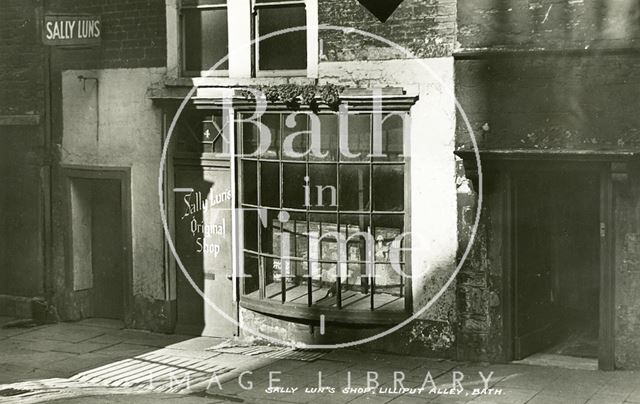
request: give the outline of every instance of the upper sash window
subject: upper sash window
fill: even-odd
[[[183,70],[187,75],[198,75],[208,70],[228,54],[228,31],[227,0],[184,0],[181,9],[182,32]],[[228,60],[216,67],[216,72],[226,72],[228,68]]]
[[[257,72],[288,70],[307,70],[307,30],[298,27],[306,27],[307,21],[305,1],[282,1],[256,0],[254,7],[255,14],[256,52],[256,68]],[[274,33],[279,33],[269,37],[263,37]]]

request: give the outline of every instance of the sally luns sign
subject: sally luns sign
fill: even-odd
[[[44,45],[67,46],[94,46],[100,44],[101,36],[101,24],[100,17],[82,14],[58,14],[54,15],[45,15],[43,20],[42,35]]]

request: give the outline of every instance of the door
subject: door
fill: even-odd
[[[69,182],[69,227],[70,241],[68,252],[72,268],[75,303],[86,316],[115,319],[124,319],[130,290],[129,282],[130,244],[128,218],[130,214],[127,201],[126,174],[88,170],[74,170]],[[118,178],[103,178],[110,175]]]
[[[228,319],[237,319],[237,310],[233,291],[231,239],[232,240],[230,173],[228,162],[215,166],[175,166],[175,187],[178,191],[175,195],[175,239],[176,249],[187,272],[196,285],[216,308],[206,303],[202,296],[195,290],[176,264],[176,289],[177,311],[176,332],[189,334],[222,337],[234,336],[237,326]]]
[[[514,358],[520,359],[545,349],[549,353],[585,357],[597,357],[598,343],[600,276],[602,272],[600,251],[601,235],[600,229],[601,217],[600,175],[593,167],[561,166],[553,167],[549,165],[533,171],[518,170],[513,173],[513,220],[514,271],[513,275],[514,305]]]
[[[513,189],[514,279],[514,359],[519,360],[552,345],[557,337],[559,317],[556,305],[556,288],[550,255],[552,239],[548,233],[550,213],[553,206],[553,197],[548,174],[537,172],[520,172],[513,175]]]
[[[125,295],[125,261],[126,251],[123,238],[123,218],[120,181],[115,179],[92,180],[91,207],[91,216],[92,230],[91,234],[93,279],[93,316],[102,318],[123,319]]]

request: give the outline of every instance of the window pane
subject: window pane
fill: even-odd
[[[310,197],[310,204],[314,210],[337,210],[337,193],[336,180],[337,168],[336,164],[309,164],[309,173],[310,181],[309,185]]]
[[[370,185],[370,165],[341,165],[340,170],[340,210],[355,211],[369,210],[370,205],[369,201]]]
[[[310,154],[310,160],[335,161],[337,160],[338,146],[338,114],[322,114],[318,116],[320,124],[320,135],[321,153],[327,155],[324,157],[318,157],[313,154]]]
[[[384,294],[394,296],[401,296],[403,293],[403,280],[401,276],[404,270],[404,265],[398,265],[394,267],[389,264],[375,264],[375,294]],[[375,298],[377,303],[380,303],[377,296]]]
[[[261,229],[261,253],[280,255],[281,251],[281,224],[278,218],[278,211],[274,210],[268,210],[266,213],[267,217],[265,223]]]
[[[400,165],[380,165],[373,167],[373,209],[376,211],[400,211],[404,209],[404,166]]]
[[[280,183],[279,179],[280,175],[279,168],[279,163],[275,162],[261,162],[260,165],[261,169],[260,182],[260,205],[266,207],[280,207]]]
[[[279,239],[288,237],[288,240],[283,243],[279,241],[282,250],[278,250],[280,256],[286,256],[302,258],[306,259],[308,256],[308,247],[307,226],[306,213],[298,212],[288,212],[288,220],[281,224],[282,234],[277,237]]]
[[[283,206],[285,207],[297,209],[305,209],[304,202],[305,204],[305,191],[304,187],[305,183],[304,178],[306,175],[306,169],[305,164],[291,163],[283,163]]]
[[[246,208],[243,210],[244,230],[244,249],[245,249],[257,252],[258,250],[258,214],[256,208]]]
[[[280,119],[280,114],[264,114],[261,118],[261,123],[267,126],[270,130],[271,137],[270,140],[270,145],[266,152],[265,152],[258,157],[265,159],[278,159],[280,155],[280,136],[281,132]]]
[[[311,214],[309,221],[309,257],[312,262],[312,274],[314,268],[317,269],[313,264],[314,261],[337,261],[338,255],[338,251],[336,238],[337,232],[337,218],[335,214]]]
[[[229,150],[228,148],[221,131],[222,125],[222,119],[221,115],[212,115],[205,118],[202,123],[202,135],[201,140],[203,144],[203,152],[210,152],[221,153]]]
[[[266,273],[267,273],[266,286],[266,298],[273,300],[291,302],[302,304],[306,304],[308,301],[307,268],[308,266],[306,262],[297,261],[282,259],[264,258]]]
[[[348,117],[348,134],[340,133],[340,137],[347,137],[348,150],[341,150],[340,158],[345,161],[352,160],[368,160],[370,151],[371,123],[371,117],[367,114],[355,114]],[[347,154],[356,155],[358,157],[348,157]]]
[[[248,123],[242,123],[242,151],[243,157],[257,158],[258,144],[258,140],[257,129],[256,125]]]
[[[390,262],[393,256],[391,253],[393,248],[402,248],[405,240],[401,240],[401,244],[399,246],[395,240],[398,236],[404,232],[404,222],[403,215],[373,215],[373,234],[375,241],[375,261],[379,263],[386,263]],[[400,261],[403,261],[403,254],[399,254]]]
[[[356,292],[360,294],[370,294],[369,281],[367,273],[367,264],[363,263],[349,263],[347,266],[346,275],[342,280],[342,284],[343,294],[342,292],[343,305],[347,305],[352,302],[352,299],[359,299],[363,297],[360,295],[354,295],[348,292]]]
[[[314,301],[319,302],[330,300],[331,303],[336,302],[337,289],[336,276],[337,265],[334,263],[322,263],[320,266],[320,275],[313,280],[313,285],[320,288],[320,290],[314,292]]]
[[[340,231],[347,241],[347,255],[346,260],[350,262],[363,262],[372,260],[374,256],[368,256],[368,254],[372,254],[374,246],[374,239],[370,232],[370,221],[368,215],[352,215],[344,214],[340,216]]]
[[[308,304],[308,262],[290,260],[288,268],[285,264],[285,274],[289,274],[286,278],[286,301],[299,304]]]
[[[244,160],[242,163],[242,202],[248,204],[257,205],[257,162],[248,160]]]
[[[258,70],[267,70],[306,69],[307,54],[305,29],[264,39],[257,43],[258,51]],[[274,32],[289,28],[302,26],[306,26],[306,13],[304,5],[279,6],[259,7],[257,12],[259,37]]]
[[[258,297],[257,294],[259,287],[258,260],[257,256],[245,253],[244,256],[244,273],[240,275],[242,275],[244,286],[244,291],[245,295],[253,294],[252,297]]]
[[[375,148],[377,139],[375,137],[379,137],[379,149],[386,157],[374,157],[374,160],[381,161],[399,161],[403,160],[403,142],[404,122],[402,116],[391,114],[383,117],[384,121],[381,128],[382,129],[380,134],[374,133],[374,144],[372,149],[372,153],[376,152]]]
[[[306,114],[293,114],[293,122],[296,125],[292,128],[289,128],[286,123],[289,116],[289,114],[285,114],[283,117],[283,124],[282,147],[281,147],[283,159],[292,160],[306,160],[306,155],[301,157],[296,157],[295,154],[306,153],[308,146],[308,135],[307,133],[295,135],[293,138],[286,140],[289,136],[295,133],[304,132],[308,132],[308,118]]]
[[[308,241],[306,235],[307,229],[306,214],[297,212],[287,212],[287,218],[282,218],[283,222],[281,220],[280,211],[269,210],[267,215],[266,226],[261,229],[261,252],[285,257],[290,257],[307,258],[307,245]]]
[[[208,70],[228,54],[227,11],[225,7],[215,9],[183,9],[184,37],[184,46],[185,70],[190,71],[195,71]],[[226,61],[215,70],[228,70],[228,62]]]
[[[282,300],[282,286],[281,282],[282,270],[282,263],[280,259],[276,259],[269,257],[262,257],[263,264],[265,269],[265,298],[275,300]]]

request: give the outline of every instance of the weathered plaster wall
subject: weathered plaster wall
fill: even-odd
[[[335,1],[331,0],[318,0],[319,24],[325,24],[356,28],[382,37],[410,50],[419,58],[441,57],[450,55],[454,47],[456,10],[456,2],[452,0],[405,0],[385,23],[381,22],[356,0]],[[320,37],[322,44],[320,61],[387,60],[407,57],[405,55],[372,38],[364,37],[356,33],[348,34],[337,31],[321,30]]]
[[[479,142],[483,147],[514,148],[587,148],[591,149],[636,147],[640,145],[640,117],[636,112],[640,106],[640,97],[633,84],[640,79],[640,56],[630,53],[616,55],[612,54],[560,56],[538,54],[497,57],[478,60],[457,60],[455,65],[456,73],[456,94],[471,123]],[[470,138],[462,120],[458,119],[457,128],[458,143],[470,147]]]
[[[162,135],[160,112],[145,95],[148,87],[162,78],[164,68],[112,69],[85,71],[64,71],[62,78],[63,108],[63,132],[62,143],[58,146],[62,165],[85,166],[131,167],[133,284],[134,306],[140,315],[158,316],[156,326],[163,321],[162,307],[154,307],[156,301],[165,299],[164,288],[163,242],[158,201],[157,181]],[[79,75],[98,78],[99,84],[98,92],[94,80],[87,80],[84,84],[78,79]],[[135,325],[140,326],[148,320],[134,318]],[[64,285],[58,285],[59,290],[64,290]]]
[[[573,1],[557,0],[458,0],[458,40],[460,48],[494,48],[498,47],[532,49],[577,49],[611,47],[635,47],[640,37],[639,25],[640,9],[636,0],[594,1],[577,0]]]

